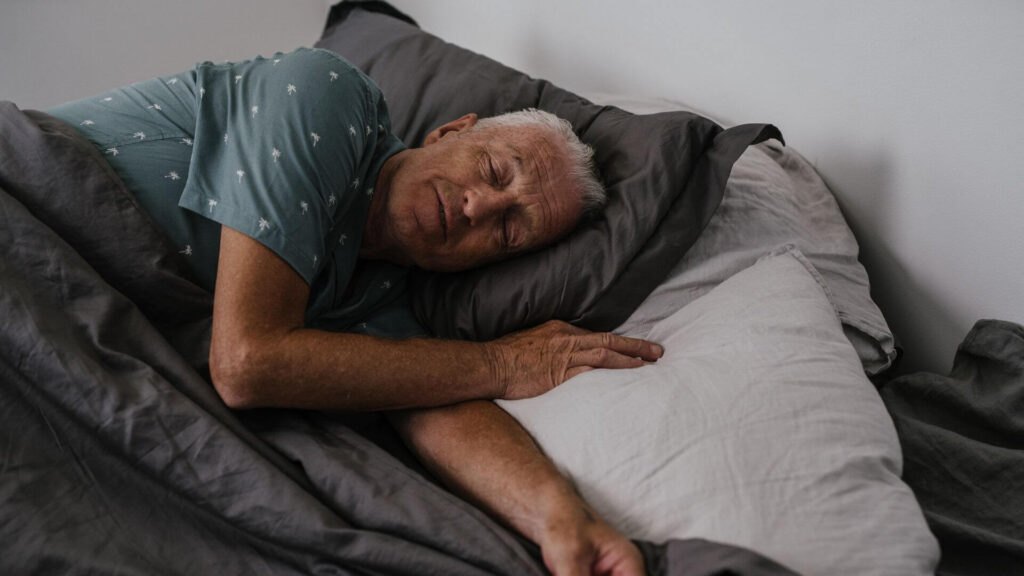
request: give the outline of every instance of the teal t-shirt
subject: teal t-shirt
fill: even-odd
[[[257,240],[283,259],[311,286],[306,325],[400,337],[423,333],[407,308],[406,269],[383,262],[359,261],[358,253],[377,176],[385,160],[405,147],[391,132],[390,120],[381,91],[367,76],[340,57],[325,50],[301,48],[290,53],[232,63],[200,63],[190,72],[153,79],[48,110],[51,114],[74,125],[97,146],[140,203],[186,259],[204,288],[214,290],[221,225],[229,226]]]

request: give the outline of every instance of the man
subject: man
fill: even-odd
[[[540,545],[548,568],[557,574],[637,574],[643,571],[638,549],[595,516],[514,420],[487,400],[532,397],[589,368],[635,368],[662,355],[657,345],[607,334],[593,334],[557,321],[486,343],[411,338],[396,340],[371,335],[408,336],[418,332],[398,295],[409,265],[438,270],[462,270],[541,247],[571,231],[594,198],[596,182],[588,175],[589,154],[564,123],[536,111],[480,121],[472,113],[433,130],[419,149],[408,149],[393,135],[382,95],[366,76],[337,56],[322,50],[302,50],[238,63],[200,64],[190,73],[155,79],[52,109],[50,113],[75,125],[102,151],[144,208],[187,258],[200,284],[215,292],[210,362],[211,377],[218,394],[231,408],[274,407],[359,410],[396,410],[391,419],[412,449],[449,485]]]

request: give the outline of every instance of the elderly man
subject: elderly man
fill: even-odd
[[[186,258],[200,283],[215,293],[210,365],[212,384],[228,406],[394,411],[391,418],[412,449],[449,485],[540,545],[548,567],[558,574],[636,574],[643,570],[638,549],[595,516],[513,419],[487,400],[536,396],[589,368],[633,368],[660,357],[660,347],[643,341],[584,331],[556,321],[484,344],[405,337],[419,333],[400,295],[408,265],[435,270],[462,270],[539,248],[570,232],[585,211],[601,204],[603,191],[593,177],[589,150],[577,140],[567,123],[535,110],[479,121],[472,113],[431,131],[422,148],[408,150],[391,132],[387,110],[379,89],[357,69],[328,51],[304,49],[239,63],[201,64],[188,73],[155,79],[52,109],[50,113],[76,126],[99,148],[144,208]]]

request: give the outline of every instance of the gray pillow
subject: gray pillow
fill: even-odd
[[[610,330],[620,324],[665,277],[699,235],[718,206],[733,163],[750,144],[781,135],[774,127],[759,123],[724,130],[709,119],[685,111],[639,116],[614,107],[597,106],[574,94],[425,33],[409,21],[344,3],[335,7],[318,47],[338,53],[375,79],[387,99],[395,133],[410,145],[419,145],[429,130],[472,111],[483,117],[535,106],[569,120],[582,140],[596,148],[596,160],[608,190],[609,203],[602,217],[580,228],[555,246],[501,263],[458,274],[416,273],[413,284],[413,308],[424,325],[439,336],[485,340],[556,317],[595,330]]]

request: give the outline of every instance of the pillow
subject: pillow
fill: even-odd
[[[868,275],[858,259],[858,244],[831,193],[809,163],[793,149],[769,141],[749,148],[735,164],[720,206],[700,237],[669,274],[668,279],[658,287],[619,330],[640,335],[654,324],[751,264],[765,251],[792,243],[801,249],[820,272],[833,295],[844,331],[857,350],[866,372],[873,377],[887,370],[897,357],[895,340],[882,313],[871,297]]]
[[[804,574],[909,575],[933,573],[939,552],[912,492],[901,480],[902,457],[893,424],[844,333],[820,276],[800,252],[788,251],[759,261],[651,328],[650,338],[665,345],[665,355],[657,363],[627,371],[596,370],[579,375],[540,397],[499,403],[521,423],[600,514],[628,537],[658,542],[671,538],[703,538],[750,548]]]
[[[696,242],[666,278],[616,332],[643,338],[653,325],[753,263],[761,254],[791,243],[800,249],[820,272],[833,296],[844,331],[858,352],[867,373],[872,376],[880,374],[890,367],[897,356],[895,340],[882,313],[871,297],[867,273],[858,259],[858,244],[831,192],[811,165],[794,149],[769,141],[748,148],[733,166],[720,206]],[[653,113],[670,110],[688,109],[685,105],[671,101],[603,93],[587,95],[596,102],[618,106],[636,113]]]
[[[443,41],[390,14],[375,13],[344,2],[334,7],[327,28],[317,46],[340,54],[373,78],[385,94],[396,134],[410,145],[419,145],[430,129],[472,111],[484,117],[531,106],[547,110],[571,122],[581,139],[596,148],[596,160],[609,191],[609,202],[603,216],[550,248],[498,264],[459,274],[418,273],[414,278],[413,307],[426,328],[443,337],[488,339],[556,317],[591,329],[610,330],[625,320],[693,243],[717,207],[732,164],[750,143],[781,135],[772,127],[759,124],[724,129],[706,118],[684,111],[638,117],[615,107],[600,107],[542,80],[532,78],[489,59]]]

